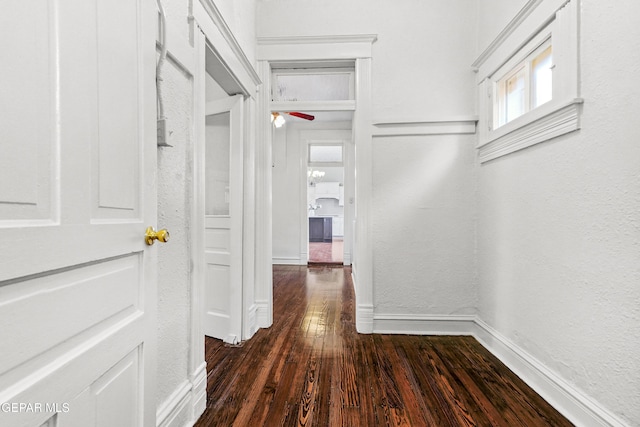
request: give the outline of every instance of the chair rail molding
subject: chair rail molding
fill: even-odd
[[[462,117],[436,118],[424,120],[381,120],[374,120],[372,124],[372,133],[373,137],[393,136],[417,136],[434,135],[457,134],[475,134],[478,116],[460,116]]]

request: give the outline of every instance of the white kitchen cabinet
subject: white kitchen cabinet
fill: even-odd
[[[338,182],[321,182],[315,184],[315,195],[316,199],[327,198],[340,199],[340,186]]]
[[[344,236],[344,217],[333,217],[332,231],[332,235],[335,236]]]

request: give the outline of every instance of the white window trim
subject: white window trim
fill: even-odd
[[[551,139],[579,129],[582,100],[579,96],[578,53],[578,45],[579,13],[578,0],[558,0],[540,3],[532,0],[528,3],[537,3],[517,25],[510,25],[510,34],[501,33],[499,41],[492,43],[490,53],[483,53],[474,65],[478,70],[479,110],[479,141],[478,145],[480,162],[485,162]],[[495,83],[549,38],[552,40],[554,66],[553,99],[546,103],[499,127],[494,129],[493,97],[495,96]]]
[[[542,31],[521,50],[519,55],[511,59],[495,73],[491,78],[493,90],[492,95],[497,102],[492,102],[493,111],[492,114],[493,120],[490,126],[490,131],[504,126],[513,121],[509,121],[501,125],[498,124],[500,120],[500,115],[503,110],[505,100],[501,93],[502,82],[506,79],[518,74],[520,70],[524,70],[527,87],[528,91],[525,91],[525,103],[527,111],[522,115],[525,115],[534,110],[530,108],[531,97],[530,90],[531,78],[530,59],[538,54],[547,47],[552,44],[550,27]],[[496,104],[500,107],[495,109]]]

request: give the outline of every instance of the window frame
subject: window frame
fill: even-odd
[[[552,99],[536,107],[532,106],[533,98],[532,93],[534,85],[533,82],[532,63],[538,56],[551,46],[553,56],[553,42],[550,29],[547,27],[542,31],[521,50],[521,55],[517,56],[518,61],[509,61],[495,73],[491,78],[493,89],[492,99],[493,121],[490,125],[490,130],[497,129],[527,114],[549,102],[553,102],[553,95]],[[506,104],[506,85],[509,79],[521,72],[524,71],[525,90],[524,91],[524,112],[519,116],[511,120],[506,120],[505,114]],[[555,63],[552,64],[551,69],[555,69]]]
[[[345,145],[343,141],[338,140],[336,141],[309,141],[307,144],[307,167],[339,167],[344,166],[345,154]],[[312,148],[317,146],[321,146],[325,147],[330,146],[335,146],[340,147],[341,151],[341,155],[342,161],[315,162],[311,161],[311,152]]]
[[[579,129],[583,101],[579,95],[579,5],[577,0],[550,0],[543,2],[529,1],[518,15],[474,63],[475,70],[478,74],[478,100],[479,118],[478,131],[479,135],[477,147],[481,164],[494,159]],[[547,39],[551,41],[552,48],[553,74],[552,99],[543,104],[496,128],[496,102],[497,96],[496,83],[543,46]]]
[[[271,75],[271,98],[273,102],[283,103],[312,102],[332,102],[355,101],[355,69],[349,68],[341,68],[327,67],[325,68],[281,68],[273,69]],[[349,80],[349,95],[348,99],[340,100],[282,100],[276,92],[278,87],[278,76],[313,76],[315,75],[347,75]]]

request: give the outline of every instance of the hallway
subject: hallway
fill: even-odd
[[[344,243],[342,238],[334,238],[332,242],[309,242],[309,264],[318,264],[343,265],[343,259]]]
[[[515,426],[570,426],[568,422],[471,337],[439,337],[388,335],[358,335],[354,325],[354,297],[349,268],[274,266],[274,323],[271,328],[259,330],[252,339],[236,347],[224,345],[218,340],[207,338],[206,347],[208,401],[206,410],[196,426],[355,426]]]

